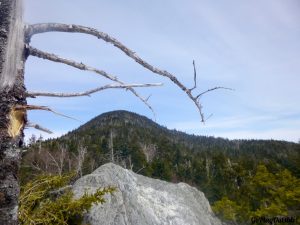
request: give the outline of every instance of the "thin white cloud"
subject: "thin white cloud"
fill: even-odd
[[[227,138],[232,139],[271,139],[284,140],[296,142],[300,139],[300,118],[293,118],[292,114],[283,115],[279,116],[272,115],[268,116],[238,117],[239,118],[231,117],[222,118],[215,120],[207,121],[206,125],[202,126],[198,121],[191,121],[169,124],[169,127],[179,130],[200,135],[210,135],[214,136]]]
[[[27,0],[25,20],[30,23],[53,21],[86,25],[102,30],[119,39],[148,61],[179,76],[180,80],[188,86],[192,85],[193,69],[191,65],[192,59],[196,60],[199,81],[198,88],[204,90],[212,86],[226,86],[234,88],[235,92],[221,94],[230,98],[217,98],[221,95],[210,95],[203,98],[205,110],[213,111],[217,116],[232,115],[229,117],[209,120],[205,126],[200,125],[197,119],[186,120],[187,115],[194,115],[195,109],[183,93],[163,79],[167,84],[160,89],[152,89],[153,96],[150,100],[154,107],[159,106],[157,115],[164,119],[163,123],[175,128],[191,132],[200,131],[219,133],[231,135],[247,134],[252,137],[256,132],[258,136],[270,136],[272,131],[277,138],[280,134],[284,140],[296,135],[299,117],[287,118],[283,115],[300,113],[299,96],[300,73],[299,58],[300,46],[299,42],[300,32],[300,5],[298,0],[274,1],[273,0],[240,2],[235,0],[212,1],[200,0],[174,1],[170,0],[162,1],[112,1],[106,0],[100,1],[92,0],[88,3],[77,0],[72,1],[46,0]],[[72,34],[46,35],[37,36],[31,43],[42,49],[78,60],[113,73],[126,81],[160,82],[153,76],[117,50],[103,42]],[[92,75],[63,66],[51,64],[30,58],[26,67],[26,80],[29,90],[68,91],[81,90],[99,85],[99,80]],[[135,99],[129,94],[117,93],[108,91],[95,96],[91,100],[84,98],[76,100],[60,101],[53,99],[33,100],[37,104],[44,104],[52,106],[60,111],[66,111],[85,121],[90,117],[118,107],[133,105],[143,114],[149,113],[146,107],[141,110]],[[36,116],[57,130],[63,125],[49,119]],[[147,96],[149,92],[137,90]],[[169,122],[175,118],[180,122]],[[280,133],[281,128],[287,132]],[[64,11],[68,8],[68,14]]]
[[[242,130],[236,131],[220,132],[216,132],[208,134],[206,135],[211,135],[217,137],[221,137],[231,139],[258,139],[271,140],[269,139],[278,140],[289,141],[298,143],[299,141],[300,143],[300,129],[283,128],[281,129],[276,129],[264,131],[254,131]]]
[[[175,122],[177,123],[170,124],[170,126],[180,130],[203,130],[201,129],[209,130],[217,128],[220,129],[234,129],[255,123],[260,123],[264,121],[268,121],[273,120],[277,117],[271,116],[245,116],[241,117],[230,117],[220,118],[217,120],[211,119],[213,120],[208,120],[205,125],[200,124],[199,121]]]

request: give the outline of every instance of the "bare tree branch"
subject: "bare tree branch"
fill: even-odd
[[[198,109],[201,117],[201,121],[203,122],[205,121],[203,112],[202,111],[202,105],[200,104],[199,97],[204,94],[208,92],[213,90],[220,89],[220,87],[216,87],[202,93],[199,95],[195,96],[190,92],[195,88],[189,89],[177,79],[177,77],[165,70],[160,69],[153,66],[138,56],[135,52],[128,48],[123,44],[121,42],[105,33],[92,28],[78,25],[71,24],[71,25],[56,23],[42,23],[30,25],[26,27],[26,40],[29,42],[32,35],[41,33],[50,32],[60,32],[81,33],[88,34],[96,37],[114,45],[115,47],[119,49],[139,64],[154,73],[168,78],[174,83],[182,90],[183,90],[194,103]],[[196,77],[196,72],[195,65],[193,62],[194,68],[194,83],[196,87],[196,83],[195,79]],[[146,104],[146,101],[141,100]],[[222,88],[225,89],[230,89],[228,88]],[[154,111],[148,106],[152,111]]]
[[[27,122],[26,127],[31,127],[36,129],[39,130],[43,131],[49,134],[50,134],[54,133],[48,129],[41,126],[37,124],[29,122]]]
[[[77,162],[76,173],[78,176],[79,174],[81,178],[82,176],[82,169],[85,158],[86,152],[87,154],[87,148],[82,146],[81,144],[77,149],[78,154],[76,158]]]
[[[206,118],[205,122],[213,116],[213,114],[211,114]]]
[[[62,173],[62,168],[58,162],[52,154],[48,151],[47,152],[51,159],[54,165],[56,166],[58,174],[61,175]]]
[[[148,101],[152,95],[151,94],[144,100]]]
[[[33,165],[35,164],[31,163],[31,167],[39,171],[43,171],[42,170],[39,166]]]
[[[66,64],[68,65],[76,68],[82,70],[93,72],[103,76],[108,79],[116,82],[122,85],[126,85],[125,83],[121,81],[115,76],[111,75],[106,72],[102,70],[99,70],[95,68],[88,66],[82,63],[79,63],[75,61],[67,59],[62,58],[54,54],[49,53],[45,52],[42,51],[32,47],[33,46],[25,45],[28,50],[30,55],[45,59],[56,62]],[[155,112],[154,111],[150,104],[142,97],[131,87],[127,87],[128,91],[129,90],[147,106],[152,112],[155,118],[156,118]]]
[[[193,59],[193,63],[194,75],[194,86],[190,89],[188,90],[190,91],[194,90],[197,86],[197,74],[195,65],[195,61]]]
[[[42,96],[53,97],[72,97],[89,96],[94,93],[107,89],[111,89],[116,88],[126,89],[136,87],[148,87],[161,86],[164,84],[160,83],[150,83],[148,84],[127,84],[121,85],[113,84],[107,85],[89,90],[84,92],[74,93],[68,93],[42,92],[27,92],[27,96],[30,97]],[[149,98],[145,99],[147,101],[148,99]]]
[[[68,65],[76,68],[82,70],[93,72],[105,77],[106,78],[119,83],[120,82],[117,77],[109,74],[102,70],[97,69],[86,65],[81,62],[81,63],[68,59],[66,59],[54,54],[45,52],[28,45],[26,45],[26,47],[29,51],[29,53],[30,55],[45,59],[55,62],[60,63],[66,64]]]
[[[201,93],[196,96],[196,99],[200,98],[201,96],[209,92],[219,89],[233,90],[234,89],[223,87],[216,87],[209,89]]]
[[[87,27],[78,25],[71,25],[55,23],[42,23],[38,24],[29,25],[26,29],[26,33],[25,31],[27,41],[29,42],[32,35],[40,33],[51,32],[62,32],[81,33],[88,34],[96,37],[114,45],[116,47],[122,51],[129,57],[136,61],[137,63],[156,74],[166,77],[176,84],[179,88],[183,90],[194,103],[198,109],[201,117],[201,121],[204,122],[205,120],[204,115],[202,111],[202,106],[199,101],[199,98],[203,93],[197,96],[195,96],[191,93],[191,89],[189,89],[178,80],[176,76],[166,70],[162,70],[153,66],[138,56],[135,52],[128,48],[123,44],[121,42],[105,33],[92,28]],[[220,89],[218,88],[213,88],[209,90]],[[194,72],[194,79],[195,77],[195,70]],[[146,104],[146,101],[143,102]]]
[[[135,172],[137,174],[144,169],[145,169],[145,166],[143,165],[144,166]]]
[[[28,105],[18,105],[14,107],[16,108],[14,109],[19,110],[42,110],[51,112],[57,115],[71,119],[78,121],[77,119],[71,117],[57,112],[48,107],[44,106]]]

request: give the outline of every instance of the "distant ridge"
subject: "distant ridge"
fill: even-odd
[[[57,161],[61,159],[62,149],[67,149],[71,159],[65,161],[63,168],[67,173],[70,167],[78,165],[79,150],[85,148],[86,152],[81,171],[83,175],[90,173],[96,168],[109,162],[119,165],[136,173],[146,176],[176,183],[183,182],[195,187],[204,193],[212,206],[216,202],[220,202],[225,197],[238,204],[250,204],[252,208],[245,208],[245,216],[252,212],[259,210],[262,197],[260,192],[255,185],[255,180],[273,177],[280,177],[270,181],[275,188],[271,193],[281,194],[279,190],[287,190],[291,193],[298,193],[293,187],[298,187],[297,181],[300,177],[300,144],[285,141],[265,140],[231,140],[219,138],[191,135],[179,131],[167,129],[144,116],[139,115],[135,113],[121,110],[101,114],[78,128],[59,138],[45,141],[32,146],[30,151],[22,158],[26,163],[24,173],[25,179],[30,179],[38,164],[42,169],[47,154],[40,155],[40,148],[52,152],[52,156],[57,156]],[[287,209],[291,212],[298,212],[297,203],[291,206],[287,205]],[[50,160],[46,167],[56,171],[56,167]],[[285,179],[295,184],[285,186]],[[274,201],[272,195],[268,201]],[[257,184],[267,184],[264,181]],[[259,197],[253,200],[254,195]]]
[[[179,143],[184,144],[188,146],[195,146],[196,150],[198,147],[206,149],[209,147],[206,145],[212,145],[215,147],[219,147],[223,148],[229,145],[230,148],[237,149],[243,148],[243,144],[247,144],[256,145],[277,143],[284,149],[288,146],[294,146],[299,145],[293,142],[274,140],[240,139],[230,140],[225,138],[209,136],[202,136],[190,134],[180,131],[173,129],[171,130],[164,126],[158,124],[145,116],[132,112],[124,110],[117,110],[115,111],[106,112],[97,116],[73,131],[72,131],[65,135],[67,137],[72,134],[79,133],[83,134],[87,130],[92,129],[97,130],[101,130],[101,126],[102,127],[108,126],[117,128],[123,125],[130,126],[132,130],[133,128],[146,130],[149,129],[149,135],[151,135],[150,131],[154,132],[158,132],[168,136],[168,139],[172,139],[174,143]]]
[[[65,140],[72,140],[76,142],[81,139],[88,144],[96,144],[101,142],[99,138],[101,135],[101,140],[108,139],[110,131],[113,131],[116,143],[121,142],[126,145],[130,145],[135,141],[138,148],[144,145],[149,145],[151,144],[159,146],[163,142],[169,146],[176,145],[176,147],[181,149],[183,152],[190,151],[197,153],[202,152],[221,152],[230,157],[245,157],[249,159],[258,161],[264,159],[268,160],[273,159],[281,163],[291,156],[299,153],[300,149],[300,145],[292,142],[271,140],[230,140],[223,138],[217,138],[209,136],[200,136],[187,134],[183,132],[175,130],[171,130],[158,124],[150,119],[136,113],[123,110],[118,110],[116,111],[106,112],[92,119],[88,122],[77,129],[69,133],[62,137],[57,139],[58,141]],[[158,148],[159,151],[164,151],[164,148]],[[92,143],[94,139],[97,143]],[[86,140],[88,135],[89,142]]]

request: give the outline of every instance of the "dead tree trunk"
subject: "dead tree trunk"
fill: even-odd
[[[24,80],[24,62],[26,57],[24,50],[24,36],[22,20],[22,0],[0,0],[0,224],[7,225],[18,224],[17,216],[18,208],[19,185],[18,176],[19,165],[21,156],[20,149],[23,142],[23,129],[26,122],[26,111],[19,108],[26,104]]]

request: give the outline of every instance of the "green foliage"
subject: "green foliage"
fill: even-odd
[[[295,213],[299,210],[300,202],[300,180],[294,176],[286,169],[282,170],[275,174],[270,173],[266,166],[262,164],[257,166],[256,173],[246,180],[245,187],[247,191],[246,194],[244,188],[237,190],[237,197],[231,200],[226,196],[213,204],[213,209],[217,215],[221,216],[224,220],[245,223],[249,223],[251,217],[264,217],[287,216],[295,216]]]
[[[161,159],[161,161],[157,160],[159,161],[155,161],[152,165],[152,169],[153,169],[152,175],[154,178],[158,178],[169,181],[171,180],[171,176],[172,172],[170,167],[168,163],[164,163]]]
[[[110,194],[116,189],[111,187],[102,189],[98,189],[95,193],[91,194],[86,193],[81,197],[74,200],[72,191],[68,190],[61,194],[57,194],[57,189],[65,187],[70,182],[72,175],[59,176],[49,175],[45,175],[37,178],[21,187],[21,192],[19,202],[19,223],[25,225],[47,225],[51,224],[56,225],[60,225],[81,224],[84,213],[94,204],[100,203],[101,204],[105,202],[104,197],[105,194]]]
[[[221,200],[216,202],[212,208],[213,210],[216,214],[217,215],[221,217],[226,221],[232,221],[236,222],[237,221],[239,216],[240,216],[240,208],[235,202],[230,200],[226,197],[223,197]]]
[[[167,129],[142,116],[124,111],[116,111],[100,115],[77,129],[60,138],[43,142],[41,146],[54,152],[60,145],[75,153],[79,145],[87,146],[87,156],[83,164],[83,173],[89,173],[103,164],[110,161],[112,157],[107,157],[110,153],[110,132],[114,134],[113,142],[115,158],[115,162],[127,168],[133,167],[133,171],[152,177],[175,182],[185,182],[196,187],[204,193],[212,205],[220,201],[219,215],[228,214],[225,218],[230,218],[231,213],[221,210],[222,205],[231,204],[231,208],[237,210],[234,218],[238,221],[248,221],[252,215],[272,215],[299,214],[300,176],[300,144],[282,141],[266,140],[235,140],[231,141],[226,139],[202,136],[188,135],[182,132]],[[28,169],[28,165],[34,164],[31,151],[39,151],[38,146],[33,145],[24,155],[23,162],[28,162],[22,171],[24,178],[28,179],[35,173],[40,173],[33,168]],[[67,160],[63,172],[68,170]],[[144,146],[156,146],[151,149]]]

